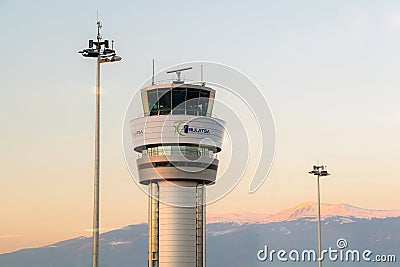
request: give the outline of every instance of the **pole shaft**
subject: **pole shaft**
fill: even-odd
[[[320,177],[318,174],[317,181],[318,201],[318,267],[322,267],[321,250],[321,220],[320,203]]]
[[[98,267],[99,259],[99,197],[99,188],[100,166],[100,57],[98,57],[96,64],[96,105],[95,140],[95,151],[94,174],[94,196],[93,219],[93,237],[92,260],[92,267]]]

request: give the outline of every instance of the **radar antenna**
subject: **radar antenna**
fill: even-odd
[[[172,73],[176,73],[177,77],[177,81],[175,82],[180,83],[181,83],[181,72],[186,70],[190,70],[193,68],[191,67],[187,67],[189,68],[184,68],[168,71],[167,72],[168,74]]]

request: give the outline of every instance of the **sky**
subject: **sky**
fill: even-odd
[[[1,42],[2,60],[0,64],[0,124],[1,170],[0,187],[0,253],[44,245],[78,236],[90,236],[92,226],[94,137],[95,61],[81,57],[77,52],[87,46],[87,41],[96,37],[96,12],[103,22],[103,38],[115,39],[115,50],[124,58],[120,63],[102,65],[101,184],[101,232],[146,221],[147,216],[147,198],[130,177],[123,156],[122,133],[125,112],[132,97],[151,74],[151,59],[156,59],[156,70],[189,61],[211,61],[231,66],[249,77],[260,89],[268,101],[275,121],[276,139],[275,160],[268,178],[257,192],[249,194],[247,188],[252,177],[245,177],[230,194],[207,208],[209,213],[244,211],[271,213],[308,201],[316,201],[316,180],[307,173],[315,163],[326,164],[333,175],[321,181],[322,201],[328,203],[347,203],[369,209],[400,209],[398,163],[400,156],[400,109],[398,104],[400,79],[400,3],[396,1],[243,1],[97,1],[3,1],[0,5]]]

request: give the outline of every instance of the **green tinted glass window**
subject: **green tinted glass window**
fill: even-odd
[[[186,92],[186,88],[175,88],[173,89],[172,90],[172,114],[185,114],[185,108]]]
[[[188,88],[187,93],[186,112],[187,115],[198,115],[199,111],[199,105],[198,105],[200,90],[198,89],[194,89]]]
[[[159,106],[160,115],[165,115],[170,113],[171,109],[171,91],[168,89],[158,89],[159,105]]]
[[[150,115],[157,115],[158,113],[158,102],[157,91],[156,89],[154,90],[150,90],[147,92],[148,98],[148,104],[150,111]]]
[[[205,90],[201,90],[200,92],[199,107],[200,114],[199,115],[204,116],[208,115],[207,114],[209,100],[210,94],[210,92]]]

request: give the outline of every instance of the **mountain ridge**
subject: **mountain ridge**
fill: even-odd
[[[292,221],[304,218],[315,220],[317,215],[317,203],[308,201],[299,204],[291,208],[285,209],[275,213],[264,213],[242,212],[237,212],[221,214],[207,214],[207,223],[221,223],[232,222],[240,224],[249,223],[260,223],[264,224],[269,223],[287,221]],[[321,203],[321,218],[322,220],[333,217],[343,217],[363,219],[382,218],[400,217],[400,210],[377,210],[360,208],[358,207],[343,203],[335,204],[331,204]]]

